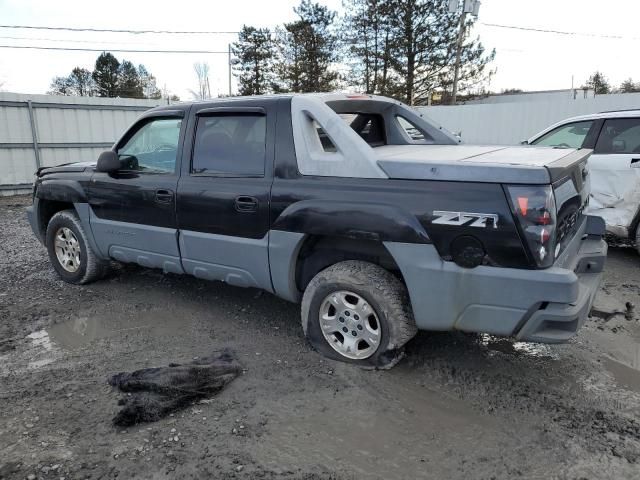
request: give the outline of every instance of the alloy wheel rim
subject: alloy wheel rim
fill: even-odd
[[[374,354],[380,344],[382,337],[381,327],[377,314],[367,300],[354,292],[342,290],[331,293],[321,303],[319,315],[320,327],[324,337],[330,346],[341,355],[350,359],[360,360],[368,358]]]
[[[54,244],[57,260],[64,270],[70,273],[74,273],[79,269],[80,265],[81,248],[78,240],[72,230],[67,227],[61,227],[56,232],[54,239]]]

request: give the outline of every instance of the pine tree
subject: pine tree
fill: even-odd
[[[232,45],[232,51],[234,55],[234,75],[238,78],[240,95],[258,95],[272,92],[276,89],[274,75],[274,64],[276,53],[274,42],[270,30],[266,28],[260,29],[250,26],[244,25],[239,35],[238,41]]]
[[[586,83],[585,87],[588,88],[593,89],[595,95],[603,94],[607,94],[611,92],[611,88],[608,81],[607,77],[599,71],[595,71],[589,78]]]
[[[347,13],[343,20],[341,40],[350,71],[349,78],[350,83],[367,93],[375,93],[385,95],[394,88],[389,85],[393,82],[390,66],[392,31],[389,4],[389,0],[346,0],[344,4]]]
[[[332,65],[337,59],[336,51],[337,45],[336,36],[332,29],[336,13],[317,3],[313,3],[309,0],[302,0],[299,6],[293,9],[300,19],[293,22],[285,24],[283,29],[278,29],[278,37],[280,49],[280,57],[277,70],[281,77],[282,84],[279,88],[286,91],[301,92],[319,92],[334,90],[338,76]]]
[[[119,84],[120,62],[110,52],[103,52],[96,61],[93,73],[92,74],[96,87],[97,95],[101,97],[116,97],[119,93]]]
[[[459,21],[459,13],[449,13],[448,2],[429,0],[349,0],[344,30],[348,32],[342,39],[346,50],[353,83],[368,92],[389,95],[411,104],[425,103],[431,92],[438,90],[442,92],[448,91],[452,86]],[[459,82],[459,90],[463,91],[483,82],[492,74],[487,65],[494,59],[495,52],[487,53],[478,39],[463,41]],[[470,15],[465,23],[465,31],[469,31],[475,20]]]
[[[110,53],[104,52],[96,59],[94,72],[76,66],[67,77],[56,77],[52,80],[49,93],[59,95],[92,96],[114,97],[118,96],[126,98],[147,98],[158,99],[162,98],[162,92],[157,86],[155,77],[142,65],[135,66],[132,62],[125,60],[121,63]]]
[[[158,99],[162,98],[162,91],[158,87],[156,78],[148,71],[144,65],[140,64],[138,67],[138,74],[143,93],[143,98],[154,99]]]
[[[117,86],[118,96],[124,98],[144,98],[143,89],[138,72],[138,70],[133,63],[127,60],[123,60],[118,70],[118,79]]]
[[[95,87],[92,76],[92,72],[86,69],[79,67],[75,67],[69,76],[65,77],[55,77],[51,84],[49,93],[56,95],[90,96],[93,96],[95,92]]]

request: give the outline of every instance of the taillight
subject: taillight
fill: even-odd
[[[547,267],[553,264],[555,257],[556,229],[556,210],[554,194],[551,185],[544,186],[507,186],[507,190],[510,196],[512,207],[528,246],[535,260],[538,267]]]

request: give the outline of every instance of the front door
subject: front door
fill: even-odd
[[[103,254],[120,261],[138,263],[147,267],[162,268],[166,271],[182,274],[177,241],[176,208],[176,192],[179,175],[178,154],[183,136],[183,119],[179,117],[163,116],[144,119],[134,126],[120,142],[116,148],[122,167],[119,171],[110,173],[95,172],[91,180],[89,191],[89,202],[92,210],[90,222],[97,245]]]
[[[267,102],[263,108],[244,108],[235,106],[239,102],[234,102],[234,106],[210,108],[203,107],[195,108],[190,121],[189,137],[194,139],[191,147],[185,146],[185,156],[178,188],[178,203],[177,216],[182,264],[185,271],[198,277],[211,280],[221,280],[237,286],[262,288],[271,292],[268,254],[270,189],[272,184],[273,130],[275,122]]]
[[[608,230],[617,235],[626,236],[627,229],[638,211],[640,204],[640,118],[615,118],[605,120],[596,143],[594,151],[588,162],[591,179],[590,213],[602,216],[605,220]]]

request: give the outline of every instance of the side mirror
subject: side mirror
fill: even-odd
[[[520,145],[529,145],[529,144],[528,140],[524,140],[520,142]]]
[[[116,152],[109,150],[101,153],[99,157],[97,162],[96,171],[108,173],[118,171],[121,167],[120,160]]]

